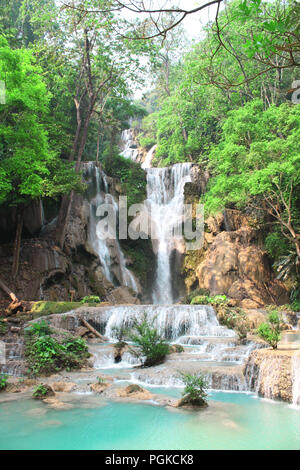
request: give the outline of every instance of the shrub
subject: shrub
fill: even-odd
[[[198,296],[202,296],[209,297],[210,292],[206,289],[201,288],[197,288],[189,293],[184,300],[184,303],[191,304],[192,300],[196,297]]]
[[[35,387],[33,393],[32,397],[38,399],[42,399],[50,395],[54,395],[53,391],[50,386],[42,384],[39,384],[39,385]]]
[[[130,334],[130,339],[134,344],[134,348],[131,348],[131,352],[137,357],[143,359],[143,366],[146,367],[152,366],[162,362],[170,351],[170,344],[159,334],[157,329],[153,325],[155,318],[151,321],[148,320],[147,314],[144,314],[141,320],[135,320],[133,327],[135,331]]]
[[[100,300],[99,296],[95,296],[91,295],[92,296],[85,296],[81,301],[82,304],[89,303],[99,303],[101,302],[101,298]]]
[[[208,295],[199,295],[193,298],[192,297],[191,304],[194,305],[204,305],[211,304],[216,306],[225,305],[229,302],[228,301],[226,295],[206,296]]]
[[[290,305],[291,310],[294,312],[299,312],[300,310],[300,300],[294,300]]]
[[[0,335],[5,335],[8,329],[7,323],[2,320],[0,320]]]
[[[25,354],[29,368],[29,372],[34,375],[43,374],[50,374],[65,369],[76,369],[82,367],[84,362],[89,356],[88,349],[84,339],[69,337],[60,342],[50,336],[43,336],[38,338],[34,337],[27,338],[25,345]]]
[[[209,297],[204,295],[200,295],[202,296],[197,296],[192,299],[191,301],[191,305],[206,305],[210,302],[208,302]]]
[[[4,374],[0,374],[0,391],[5,389],[7,385],[8,376]]]
[[[230,308],[225,305],[218,309],[218,317],[221,324],[231,329],[235,330],[238,336],[240,341],[241,341],[247,338],[247,334],[250,329],[250,325],[246,313],[240,308]]]
[[[267,323],[261,323],[258,328],[257,332],[259,336],[269,344],[273,349],[277,349],[278,342],[280,341],[281,336],[280,332],[281,332],[280,318],[277,312],[275,310],[269,314]]]
[[[47,336],[51,334],[53,332],[52,331],[49,325],[45,320],[41,320],[41,321],[32,324],[27,328],[25,329],[25,333],[29,335],[34,335],[39,337],[43,336]]]
[[[195,406],[207,406],[207,394],[206,390],[208,386],[206,380],[203,375],[199,374],[191,374],[181,373],[181,379],[185,386],[184,390],[182,394],[183,397],[180,403],[182,405],[189,404]]]

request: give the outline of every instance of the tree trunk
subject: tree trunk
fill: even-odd
[[[8,295],[11,299],[14,302],[18,302],[18,298],[16,296],[4,283],[0,278],[0,288],[2,288],[4,292],[8,294]]]
[[[108,341],[108,339],[102,335],[96,330],[82,317],[80,317],[80,319],[84,326],[94,335],[103,341],[103,342]]]
[[[65,235],[67,222],[69,215],[72,203],[73,197],[73,190],[70,195],[66,194],[63,196],[58,216],[55,235],[55,240],[58,246],[62,249],[63,249],[65,241]]]
[[[13,279],[16,279],[18,272],[19,266],[20,250],[21,240],[23,225],[23,212],[22,212],[17,215],[17,225],[15,238],[14,247],[13,258],[12,273]]]

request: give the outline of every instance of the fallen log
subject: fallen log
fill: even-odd
[[[18,298],[17,297],[4,283],[0,278],[0,286],[5,293],[7,293],[13,302],[18,302]]]
[[[82,317],[80,317],[80,319],[82,323],[93,335],[97,337],[103,342],[109,341],[108,340],[108,339],[102,335],[94,328]]]

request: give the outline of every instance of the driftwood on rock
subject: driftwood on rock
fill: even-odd
[[[106,338],[102,335],[94,328],[82,317],[80,317],[80,319],[82,323],[93,335],[97,337],[103,342],[107,341],[107,338]]]

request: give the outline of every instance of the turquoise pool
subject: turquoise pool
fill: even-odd
[[[81,405],[68,410],[54,410],[41,403],[31,399],[0,403],[0,449],[121,449],[175,449],[179,450],[190,449],[300,449],[300,410],[294,409],[283,403],[266,401],[247,394],[214,392],[210,396],[210,406],[206,411],[195,412],[171,410],[153,404],[137,403],[113,403],[88,405],[89,397],[84,398]],[[169,394],[175,396],[179,391],[169,389]],[[168,393],[166,390],[152,389],[152,391]]]

